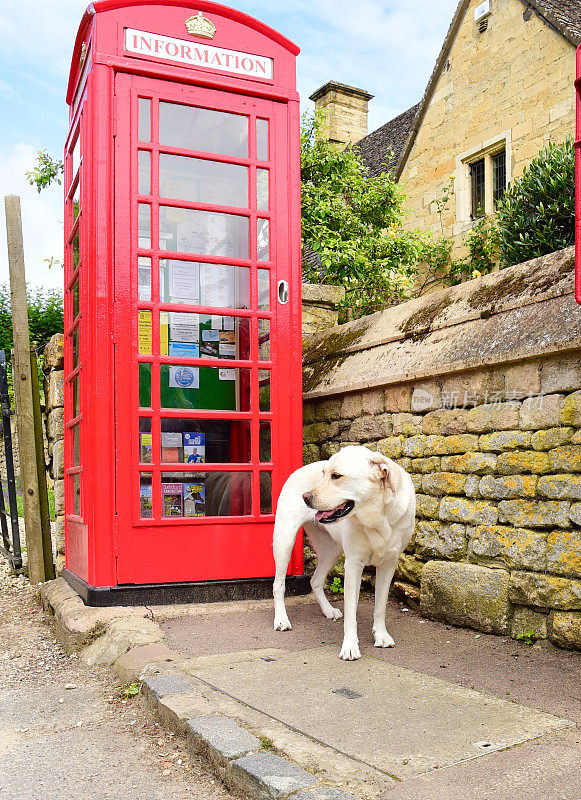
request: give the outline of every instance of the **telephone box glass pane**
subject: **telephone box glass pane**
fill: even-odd
[[[81,463],[80,458],[80,425],[78,424],[72,428],[73,454],[73,466],[80,466]]]
[[[140,310],[138,313],[138,353],[142,355],[152,355],[152,312],[149,310]]]
[[[194,464],[203,463],[249,463],[251,459],[251,421],[241,420],[161,418],[161,436],[162,462]]]
[[[164,259],[160,261],[160,300],[165,303],[209,306],[247,309],[250,305],[250,271],[247,267]]]
[[[251,472],[245,472],[162,472],[161,477],[161,496],[162,516],[174,518],[214,516],[245,516],[251,514]]]
[[[245,259],[249,259],[249,218],[238,215],[160,206],[159,213],[159,227],[160,249],[170,250],[179,252]]]
[[[160,354],[185,358],[219,358],[245,360],[250,358],[250,321],[246,318],[236,318],[228,316],[199,314],[192,312],[162,312],[160,314]]]
[[[140,463],[152,464],[152,435],[151,418],[143,417],[139,417],[139,459]]]
[[[257,150],[257,159],[260,161],[268,161],[268,120],[264,119],[256,119],[256,126]]]
[[[268,514],[272,513],[272,481],[270,472],[260,472],[260,514]]]
[[[270,370],[259,370],[259,410],[265,412],[270,411]]]
[[[259,454],[260,462],[265,463],[269,463],[271,460],[271,428],[270,421],[260,420],[259,439]]]
[[[72,380],[73,413],[73,418],[79,417],[80,411],[80,376],[78,375]]]
[[[71,477],[73,500],[73,514],[80,516],[81,514],[81,478],[80,473],[75,473],[70,476]]]
[[[73,369],[78,366],[79,360],[79,326],[78,324],[71,336],[72,342],[72,365]]]
[[[249,190],[248,167],[203,159],[176,155],[160,154],[160,196],[164,197],[192,202],[244,208],[249,208]]]
[[[79,313],[79,279],[78,276],[76,280],[71,288],[72,300],[72,315],[73,321],[76,319]]]
[[[151,408],[151,363],[141,363],[138,365],[139,369],[139,406],[143,408]]]
[[[139,98],[138,103],[138,137],[141,142],[151,142],[151,100],[146,98]]]
[[[72,242],[73,258],[73,271],[78,266],[80,258],[80,233],[78,227]]]
[[[77,219],[80,209],[80,180],[77,182],[72,201],[73,205],[73,223]]]
[[[138,246],[142,248],[151,248],[151,208],[148,204],[140,203],[138,206]]]
[[[138,194],[147,196],[151,194],[151,155],[150,151],[139,150],[138,155]]]
[[[265,319],[259,319],[258,322],[259,350],[259,360],[264,361],[270,361],[270,321]]]
[[[179,365],[160,364],[160,384],[161,404],[162,408],[193,409],[207,409],[235,411],[250,411],[250,369],[211,367],[199,367]]]
[[[141,301],[151,301],[151,258],[142,256],[138,257],[138,299]]]
[[[269,210],[269,170],[259,168],[257,171],[257,206],[258,210]]]
[[[183,149],[247,158],[249,154],[248,149],[248,118],[241,115],[160,101],[159,139],[160,144]]]
[[[152,518],[152,473],[141,472],[140,475],[140,518]]]
[[[269,299],[269,290],[270,274],[269,270],[261,269],[257,269],[258,287],[258,310],[269,310],[270,306]]]
[[[267,219],[257,218],[257,260],[262,261],[270,261],[269,244],[269,220]]]

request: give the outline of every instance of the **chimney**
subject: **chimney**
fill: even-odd
[[[328,128],[328,137],[331,142],[342,145],[349,143],[355,143],[367,135],[368,102],[374,96],[363,90],[333,81],[329,81],[313,93],[309,98],[315,102],[316,111],[320,109],[326,112],[326,120]]]

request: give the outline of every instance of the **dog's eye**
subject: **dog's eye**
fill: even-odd
[[[336,473],[332,473],[331,475],[331,479],[335,480],[344,477],[340,474]]]

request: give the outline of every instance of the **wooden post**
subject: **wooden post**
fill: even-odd
[[[24,257],[20,203],[19,196],[10,195],[5,197],[5,205],[10,282],[14,349],[13,370],[17,420],[18,441],[28,560],[28,574],[32,585],[50,579],[54,574],[46,571],[42,525],[41,498],[39,487],[39,477],[35,437],[35,421],[33,395],[33,379],[31,366]],[[50,558],[52,564],[52,552]]]

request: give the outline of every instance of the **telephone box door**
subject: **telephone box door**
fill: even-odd
[[[114,310],[116,451],[116,554],[118,583],[151,583],[263,577],[274,574],[272,553],[273,497],[277,497],[285,477],[297,466],[297,447],[284,420],[300,412],[300,300],[292,290],[289,219],[289,154],[286,104],[221,91],[119,74],[116,79],[115,208],[115,306]],[[302,556],[298,545],[290,571],[302,572]]]

